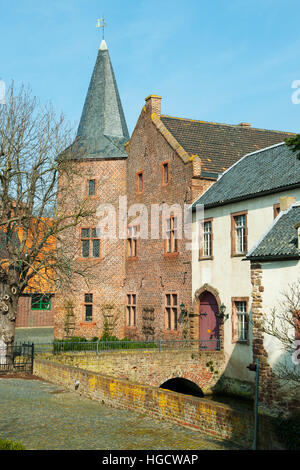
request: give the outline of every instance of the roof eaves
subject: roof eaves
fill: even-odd
[[[221,174],[220,173],[217,179],[217,182],[219,182],[225,174],[226,174],[234,167],[247,157],[251,155],[252,155],[263,152],[272,148],[273,148],[286,144],[283,142],[276,144],[244,155],[243,157],[238,160],[226,170]],[[220,205],[226,204],[231,202],[235,202],[239,200],[249,199],[248,198],[248,194],[247,197],[242,197],[242,199],[238,199],[236,198],[231,200],[223,201],[219,201],[217,202],[213,205],[207,205],[207,207],[214,207]],[[197,206],[198,201],[203,197],[206,192],[210,190],[211,191],[216,190],[215,186],[210,186],[193,204],[193,208]]]
[[[271,194],[275,194],[287,190],[295,189],[300,187],[300,182],[289,185],[282,186],[275,188],[273,188],[255,193],[243,195],[235,198],[222,200],[211,203],[203,204],[207,210],[216,207],[222,206],[234,203],[251,199],[254,199],[258,197],[265,196]],[[194,211],[199,202],[198,202],[212,186],[210,186],[200,197],[199,199],[192,204],[192,208]]]
[[[258,247],[264,239],[271,231],[281,218],[291,211],[294,207],[299,207],[300,205],[300,201],[298,201],[290,206],[287,210],[283,211],[282,210],[279,214],[268,228],[263,234],[257,242],[252,248],[246,255],[246,259],[250,259],[275,258],[289,257],[287,258],[299,259],[297,258],[300,257],[300,253],[298,257],[294,254],[290,255],[287,254],[283,255],[267,255],[251,256],[251,252],[252,254]]]
[[[272,223],[262,235],[256,243],[252,248],[246,255],[246,257],[247,259],[251,257],[251,253],[253,253],[263,240],[269,233],[278,222],[290,209],[289,207],[289,209],[285,211],[281,211],[278,216],[274,219]]]
[[[280,254],[276,255],[268,255],[250,256],[248,257],[244,260],[255,261],[274,261],[293,260],[299,260],[300,258],[300,253],[299,255],[291,254],[293,255],[284,254],[278,255]]]

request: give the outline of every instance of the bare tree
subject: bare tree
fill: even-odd
[[[67,285],[76,269],[78,274],[85,276],[84,272],[80,273],[74,259],[74,252],[70,256],[64,249],[60,242],[65,231],[80,224],[86,218],[92,216],[95,210],[74,184],[77,168],[74,162],[74,146],[70,145],[73,141],[73,131],[66,121],[63,115],[57,116],[51,105],[42,106],[36,97],[32,97],[31,91],[23,86],[17,92],[12,82],[7,94],[7,104],[0,106],[0,265],[0,348],[13,344],[18,302],[21,295],[25,292],[54,292],[56,283]]]
[[[278,340],[281,346],[283,352],[282,359],[276,366],[276,373],[277,377],[290,386],[300,387],[300,352],[299,348],[300,344],[300,279],[295,283],[290,285],[287,290],[283,294],[282,300],[279,304],[277,308],[272,309],[270,313],[266,314],[262,324],[262,328],[265,333]]]

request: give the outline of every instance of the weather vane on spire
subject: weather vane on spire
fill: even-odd
[[[97,22],[96,27],[99,28],[103,28],[102,33],[102,39],[104,39],[104,29],[107,25],[106,21],[105,23],[104,14],[103,17],[97,20]]]

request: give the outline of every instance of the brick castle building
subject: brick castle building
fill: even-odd
[[[122,337],[137,339],[178,338],[187,335],[195,339],[199,338],[198,324],[192,310],[192,253],[188,246],[189,237],[180,237],[183,215],[172,211],[164,211],[164,207],[176,205],[182,209],[198,197],[217,180],[218,176],[245,154],[283,141],[289,133],[252,128],[250,124],[227,125],[166,116],[161,114],[161,97],[153,94],[147,97],[130,140],[106,41],[102,40],[87,94],[75,142],[80,151],[76,161],[78,172],[75,183],[81,196],[96,208],[104,204],[108,208],[78,228],[70,229],[63,241],[66,251],[74,251],[79,268],[90,272],[88,278],[75,275],[73,292],[67,293],[61,291],[56,294],[55,317],[55,337],[80,336],[88,338],[99,337],[105,332]],[[106,215],[114,207],[116,216],[116,238],[105,238],[105,229],[98,230],[102,215]],[[120,201],[127,204],[128,214],[126,226],[120,212]],[[137,235],[141,232],[141,212],[147,220],[142,229],[149,234],[141,238]],[[159,231],[152,232],[154,215],[159,222]],[[185,311],[189,313],[188,317],[182,315]]]

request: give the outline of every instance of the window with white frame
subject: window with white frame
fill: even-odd
[[[237,321],[237,341],[246,342],[248,341],[248,321],[247,306],[247,302],[245,301],[235,301],[235,306]]]
[[[212,222],[210,221],[205,221],[203,227],[203,249],[202,256],[205,257],[211,257],[212,255]]]
[[[247,217],[246,213],[239,213],[237,214],[232,214],[232,255],[241,255],[247,253]]]

